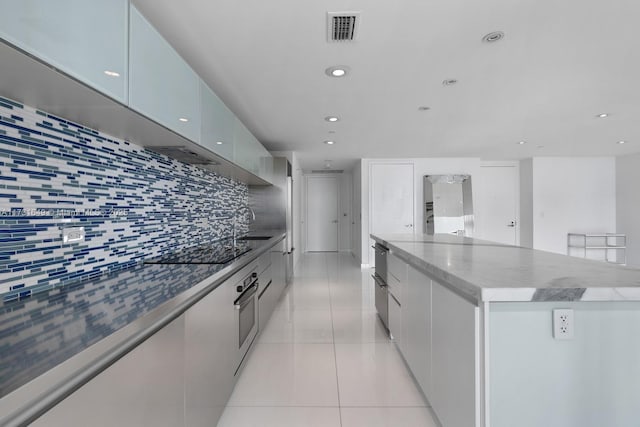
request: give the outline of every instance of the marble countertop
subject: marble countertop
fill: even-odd
[[[64,389],[64,385],[73,383],[78,375],[88,376],[87,369],[99,371],[105,369],[100,364],[127,352],[140,342],[177,317],[236,272],[267,251],[286,236],[284,232],[270,230],[271,240],[249,241],[252,250],[225,264],[145,264],[94,279],[58,287],[23,300],[0,303],[0,425],[4,425],[2,414],[8,414],[30,405],[29,400],[55,391],[47,388]],[[263,236],[268,233],[252,233]]]
[[[448,286],[462,296],[473,302],[543,301],[640,301],[640,270],[598,261],[582,259],[548,252],[452,235],[399,234],[377,235],[371,234],[372,238],[390,249],[392,253],[426,274]]]

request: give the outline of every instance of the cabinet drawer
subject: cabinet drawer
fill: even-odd
[[[388,292],[394,296],[401,305],[402,301],[403,288],[404,284],[397,279],[394,275],[388,273],[387,277],[388,277],[387,283],[388,287]]]
[[[257,259],[258,269],[257,267],[257,272],[260,276],[268,267],[270,267],[272,262],[270,252],[267,252],[263,254]]]
[[[399,258],[392,253],[394,252],[390,252],[387,258],[388,262],[388,273],[396,278],[400,282],[406,282],[407,278],[407,264]]]
[[[260,286],[266,286],[259,298],[259,324],[258,328],[261,332],[266,325],[279,299],[279,289],[276,283],[271,280]]]
[[[402,348],[402,320],[401,305],[391,293],[388,300],[389,312],[389,331],[399,348]]]

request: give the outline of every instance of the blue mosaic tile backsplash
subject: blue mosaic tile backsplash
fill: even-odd
[[[145,258],[164,254],[184,248],[219,240],[232,234],[232,211],[248,203],[248,186],[203,169],[176,161],[133,144],[0,97],[0,293],[5,298],[23,297],[72,281],[89,278],[135,265]],[[62,228],[75,226],[85,228],[85,240],[77,243],[63,243]],[[247,218],[238,218],[240,231],[248,231]]]

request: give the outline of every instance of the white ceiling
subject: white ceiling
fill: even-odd
[[[640,2],[633,0],[346,0],[312,1],[286,0],[133,0],[136,5],[269,150],[297,150],[304,168],[322,168],[326,159],[331,159],[335,168],[349,168],[355,159],[365,157],[424,157],[457,156],[502,159],[564,155],[620,155],[640,151],[640,24]],[[358,40],[352,43],[327,43],[326,13],[330,11],[362,11]],[[334,65],[348,65],[352,71],[346,78],[327,78],[324,69]],[[507,35],[500,43],[482,43],[482,35],[499,29]],[[342,121],[331,125],[323,120],[328,115],[338,115]],[[441,81],[454,77],[460,83],[445,88]],[[604,120],[594,117],[603,111],[612,115]],[[328,138],[337,141],[333,147],[322,143]],[[420,105],[432,107],[428,112],[417,111]]]

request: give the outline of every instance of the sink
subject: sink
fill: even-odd
[[[245,236],[238,239],[239,240],[243,241],[258,240],[268,240],[272,238],[274,236]]]

